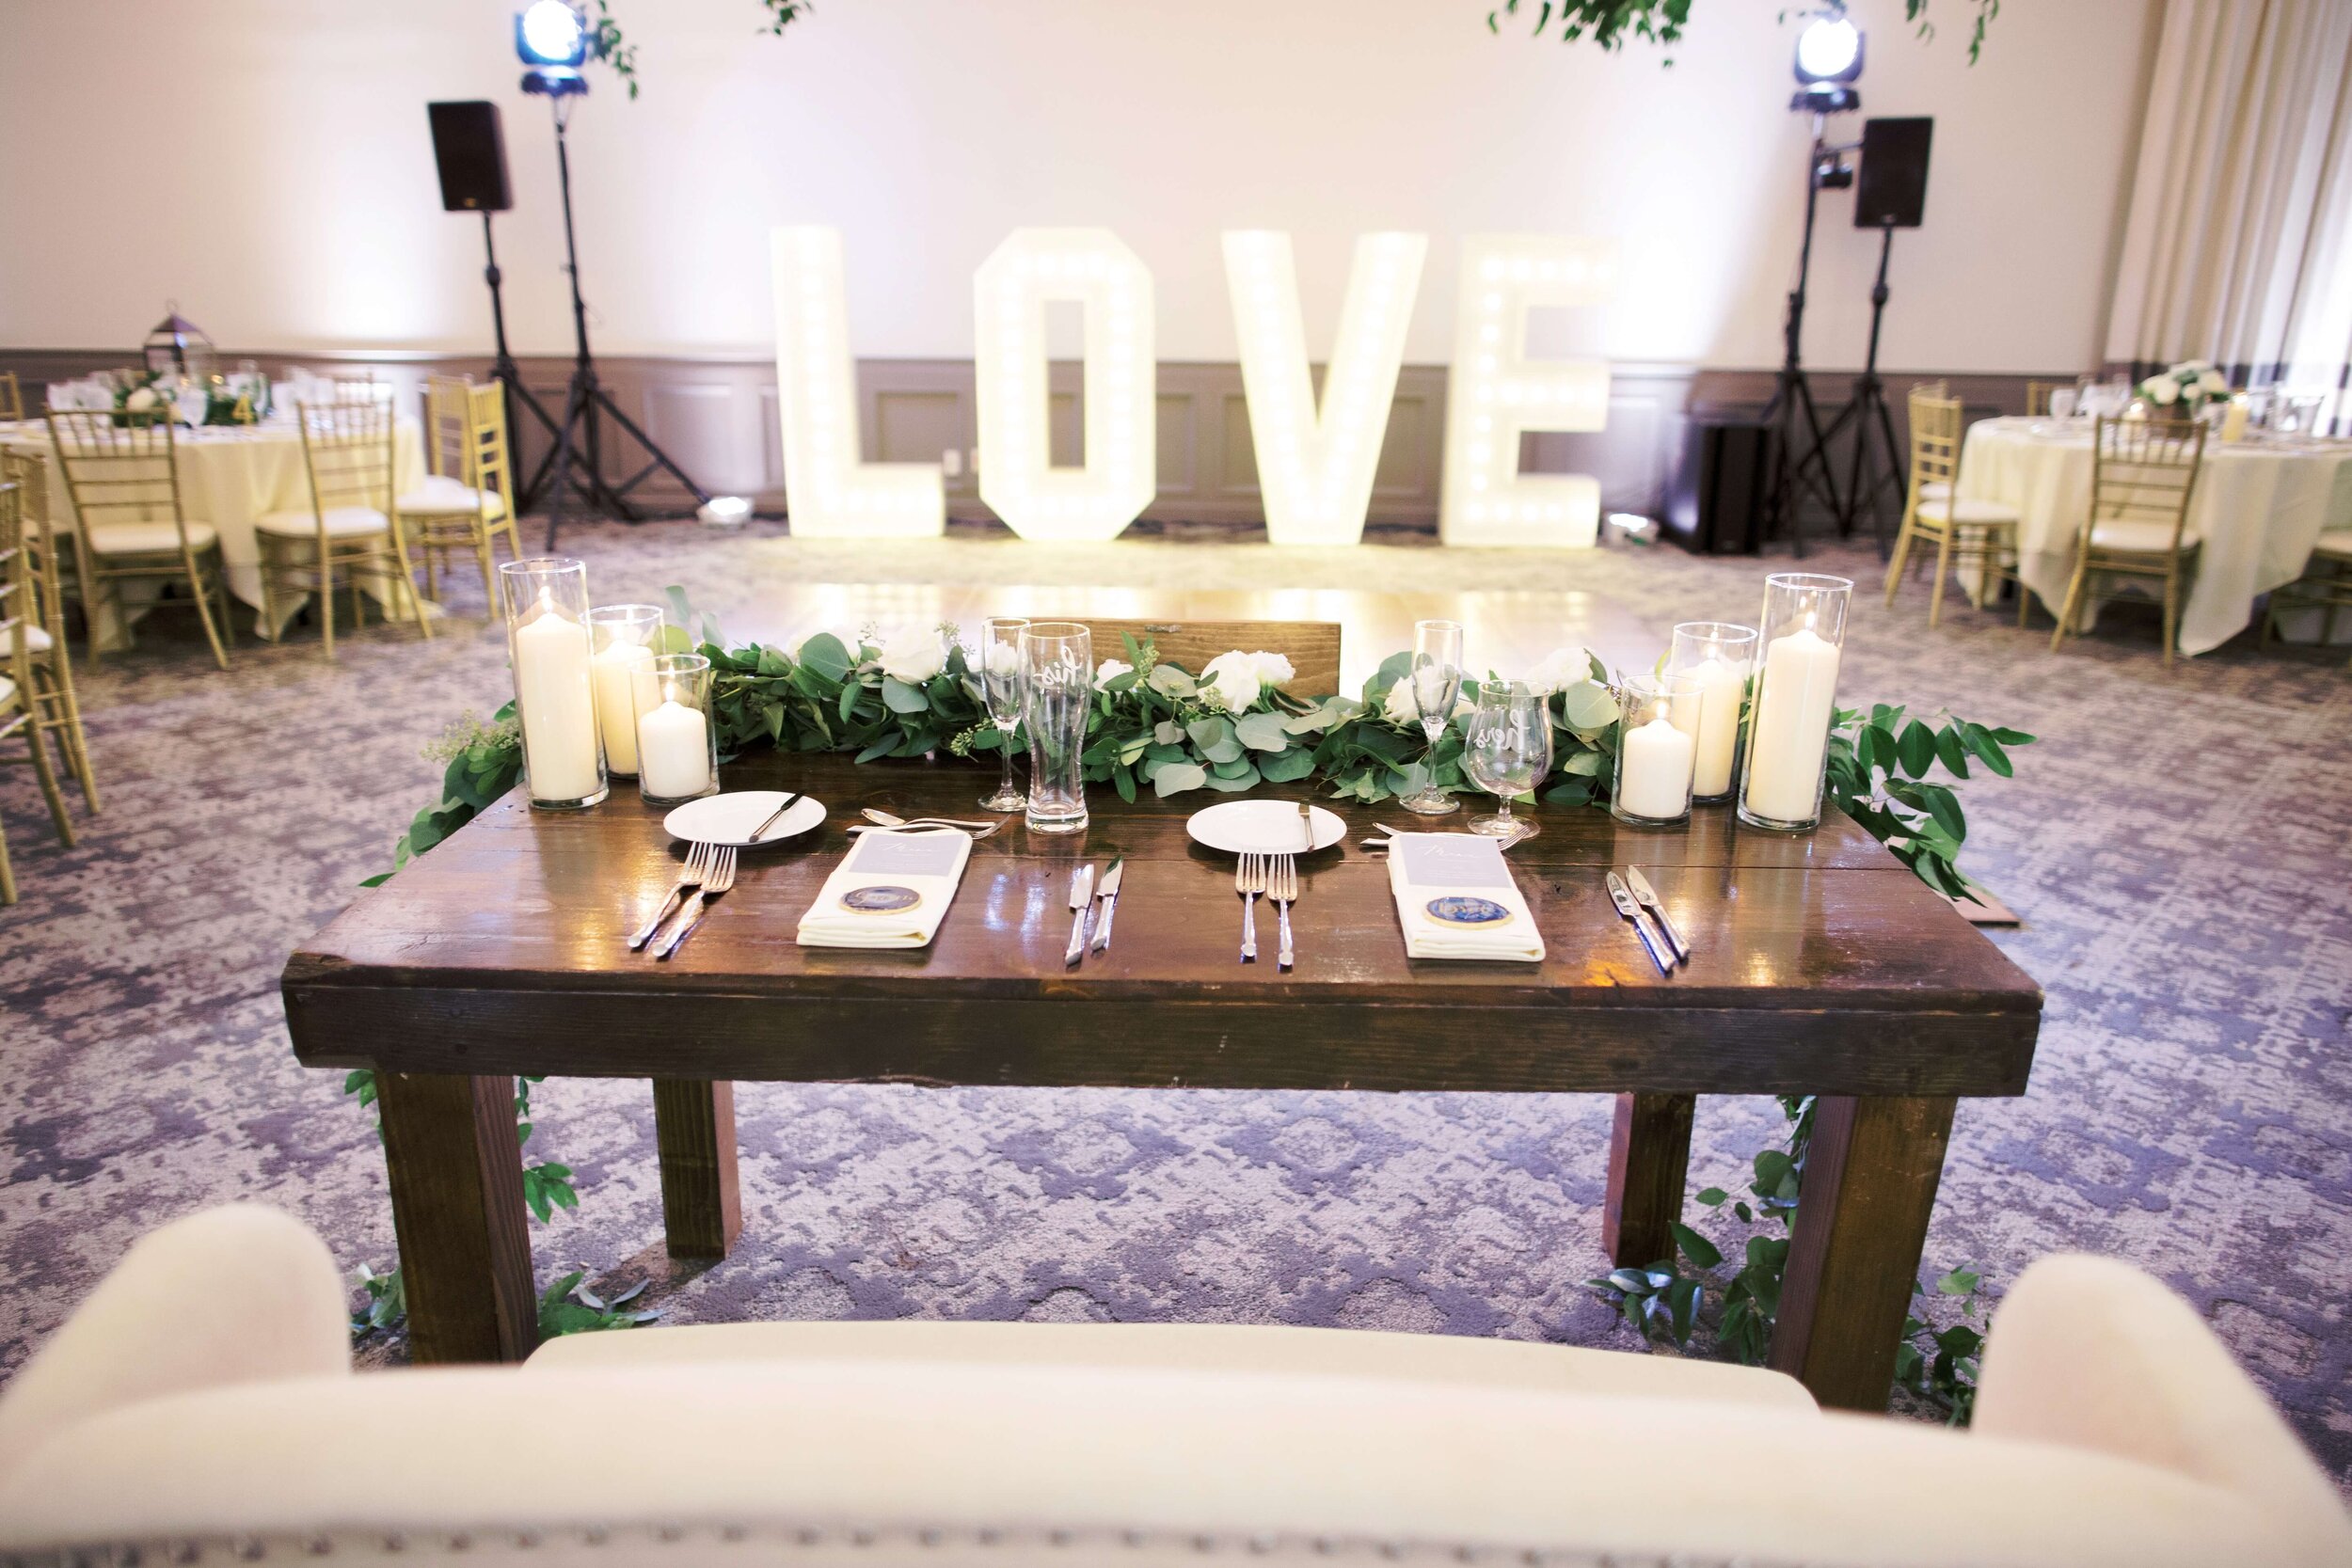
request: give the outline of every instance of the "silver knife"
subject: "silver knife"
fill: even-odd
[[[1620,914],[1632,924],[1645,947],[1662,974],[1670,974],[1673,966],[1672,959],[1651,933],[1642,917],[1639,906],[1618,874],[1612,870],[1606,879],[1610,895]]]
[[[1679,960],[1687,965],[1692,954],[1692,949],[1669,918],[1655,889],[1639,868],[1629,865],[1625,873],[1626,880],[1638,902],[1649,912]]]
[[[1123,870],[1123,857],[1115,859],[1104,874],[1095,893],[1095,898],[1101,905],[1090,950],[1098,954],[1105,952],[1110,942],[1117,900]]]
[[[1065,952],[1065,964],[1074,966],[1080,962],[1085,948],[1087,916],[1092,901],[1095,872],[1091,862],[1082,865],[1073,874],[1069,902],[1073,913],[1073,925]]]

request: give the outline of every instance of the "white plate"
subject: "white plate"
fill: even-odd
[[[1304,834],[1296,802],[1273,800],[1247,800],[1223,802],[1192,815],[1185,825],[1192,839],[1209,847],[1230,853],[1301,853]],[[1312,807],[1313,848],[1320,849],[1341,842],[1346,832],[1343,820],[1329,810]]]
[[[764,847],[812,830],[824,822],[826,812],[823,803],[803,796],[755,843],[749,836],[785,800],[786,792],[755,790],[724,793],[692,800],[671,811],[663,819],[663,828],[676,839],[743,847]]]

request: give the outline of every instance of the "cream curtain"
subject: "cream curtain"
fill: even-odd
[[[2352,4],[2345,0],[2167,0],[2108,328],[2107,360],[2154,366],[2185,358],[2210,358],[2260,384],[2280,380],[2299,390],[2338,389],[2352,354]]]

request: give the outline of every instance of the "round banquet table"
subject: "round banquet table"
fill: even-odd
[[[189,519],[211,523],[218,533],[230,592],[256,611],[254,630],[273,641],[308,601],[309,594],[294,590],[279,594],[277,625],[264,626],[256,519],[274,511],[308,510],[311,503],[299,428],[289,420],[246,427],[207,426],[175,432],[174,450],[183,506]],[[80,524],[44,422],[30,420],[20,424],[0,423],[0,445],[43,459],[47,467],[47,501],[52,530],[60,534],[75,533]],[[394,494],[405,494],[422,486],[424,476],[421,428],[415,417],[402,416],[395,421]],[[411,614],[406,589],[392,573],[362,574],[358,583],[391,617]],[[155,588],[132,581],[122,585],[125,605],[135,621],[155,595]],[[102,626],[101,643],[110,649],[128,643],[123,626]]]
[[[2257,596],[2298,578],[2321,531],[2352,527],[2352,441],[2312,441],[2276,445],[2249,442],[2207,445],[2191,502],[2189,527],[2202,541],[2180,622],[2179,651],[2194,656],[2218,647],[2252,622]],[[2083,422],[2002,418],[1979,421],[1968,430],[1962,458],[1962,497],[2005,503],[2021,513],[2020,576],[2053,613],[2063,602],[2073,568],[2076,536],[2090,506],[2093,463],[2090,431]],[[2085,609],[2086,625],[2097,612],[2096,603]]]

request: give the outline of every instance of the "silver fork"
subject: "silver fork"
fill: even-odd
[[[1252,853],[1243,853],[1237,863],[1235,886],[1245,902],[1245,918],[1241,958],[1243,962],[1254,962],[1257,956],[1257,943],[1254,921],[1254,899],[1267,890],[1267,876],[1264,857]]]
[[[1298,896],[1296,856],[1285,853],[1273,858],[1267,895],[1277,904],[1279,926],[1279,944],[1278,966],[1283,972],[1294,966],[1295,955],[1289,907]]]
[[[665,959],[675,952],[686,934],[698,925],[709,900],[731,891],[735,882],[738,852],[732,847],[720,847],[715,849],[714,860],[702,883],[691,896],[664,942],[656,954],[657,958]]]
[[[628,941],[630,951],[640,950],[648,942],[681,897],[701,885],[717,847],[708,843],[695,842],[690,846],[689,856],[678,877],[669,890],[655,915]]]

